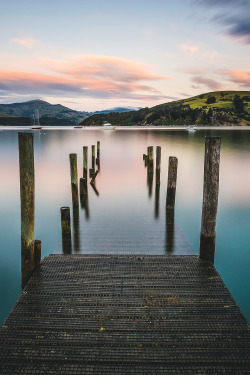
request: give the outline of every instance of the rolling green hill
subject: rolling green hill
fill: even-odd
[[[82,121],[81,125],[101,125],[106,121],[114,125],[187,125],[192,124],[207,125],[211,126],[216,125],[250,125],[250,91],[219,91],[199,95],[194,97],[182,100],[166,103],[149,108],[148,107],[135,111],[120,113],[99,114],[91,116]]]

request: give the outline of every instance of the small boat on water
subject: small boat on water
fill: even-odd
[[[38,130],[42,129],[42,126],[34,126],[30,128],[33,130]]]
[[[109,130],[114,130],[115,128],[113,125],[107,122],[104,122],[103,126],[102,124],[102,129]]]
[[[75,129],[82,129],[84,127],[80,126],[74,126]]]
[[[198,129],[193,125],[191,125],[187,127],[186,130],[191,131],[195,131]]]

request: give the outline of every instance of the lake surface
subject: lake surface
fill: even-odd
[[[165,254],[199,254],[200,225],[202,202],[204,151],[204,136],[222,136],[221,154],[220,183],[215,260],[216,267],[246,318],[250,321],[250,200],[250,130],[204,130],[189,132],[184,130],[124,129],[111,130],[63,128],[59,129],[34,131],[35,165],[35,238],[42,240],[42,257],[55,253],[62,253],[60,218],[60,206],[71,206],[71,191],[69,161],[69,153],[78,153],[78,178],[82,177],[82,146],[89,146],[89,167],[91,167],[91,145],[101,141],[100,173],[96,177],[96,191],[88,184],[88,210],[80,208],[78,217],[72,217],[72,233],[73,243],[72,252],[90,253]],[[0,320],[2,322],[14,305],[21,291],[20,252],[20,215],[18,145],[18,130],[0,130],[0,166],[1,173],[0,186],[1,232],[0,255]],[[176,156],[178,160],[178,169],[175,216],[175,243],[170,250],[166,238],[166,221],[165,212],[168,160],[169,156]],[[162,154],[160,191],[155,190],[155,179],[150,192],[147,179],[147,173],[142,157],[150,145],[154,146],[161,146]]]

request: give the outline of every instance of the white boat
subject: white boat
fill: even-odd
[[[103,122],[105,123],[102,125],[102,129],[108,130],[112,130],[116,128],[111,124],[107,122]]]
[[[195,131],[198,129],[193,125],[191,125],[187,127],[186,130],[191,131]]]

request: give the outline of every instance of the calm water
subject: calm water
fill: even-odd
[[[249,275],[250,257],[250,131],[198,131],[194,132],[158,130],[101,130],[55,129],[48,130],[34,131],[35,151],[36,206],[35,213],[35,238],[42,240],[42,256],[61,252],[60,207],[71,204],[69,153],[78,153],[78,175],[82,177],[82,146],[89,146],[89,167],[91,167],[90,152],[91,145],[101,141],[101,170],[96,179],[96,186],[99,196],[89,184],[88,193],[89,212],[80,208],[79,215],[79,226],[75,225],[73,233],[73,252],[120,253],[147,253],[164,254],[168,251],[166,241],[165,207],[168,157],[175,156],[179,159],[176,201],[176,229],[183,232],[189,243],[180,243],[177,238],[171,253],[199,253],[199,242],[203,179],[204,137],[208,135],[219,135],[222,139],[219,204],[218,213],[215,264],[224,281],[246,317],[250,321]],[[16,130],[1,130],[0,135],[0,163],[1,167],[0,192],[1,224],[0,269],[0,321],[2,322],[13,306],[21,291],[20,268],[20,213],[18,157],[18,136]],[[151,197],[147,183],[147,175],[142,156],[150,145],[162,147],[161,183],[158,202],[154,180]]]

